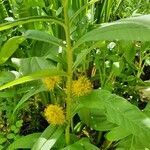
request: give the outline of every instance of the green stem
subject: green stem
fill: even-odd
[[[139,62],[138,67],[137,78],[141,78],[140,77],[142,73],[142,52],[140,50]]]
[[[99,130],[97,140],[96,144],[98,145],[102,137],[102,132],[100,131]]]
[[[72,69],[73,61],[72,51],[73,51],[72,49],[70,35],[69,17],[68,14],[68,0],[67,0],[65,1],[64,2],[64,12],[65,28],[66,39],[67,49],[66,48],[67,56],[67,62],[68,66],[67,75],[67,90],[66,107],[66,115],[67,125],[65,135],[66,140],[66,144],[69,145],[70,141],[70,133],[71,117],[71,99],[72,101],[71,97],[72,81],[72,77],[73,73]]]
[[[110,142],[109,140],[108,143],[104,149],[104,150],[108,150],[112,144],[111,140]]]

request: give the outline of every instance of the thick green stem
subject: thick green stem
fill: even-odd
[[[73,62],[72,49],[70,35],[69,17],[68,14],[68,1],[66,0],[64,4],[64,12],[65,28],[66,39],[67,49],[66,48],[67,56],[67,62],[68,66],[67,75],[67,90],[66,107],[66,115],[67,125],[65,135],[66,140],[66,144],[69,145],[70,141],[70,132],[71,116],[71,101],[72,101],[71,97],[72,81],[72,77],[73,73],[72,68]]]

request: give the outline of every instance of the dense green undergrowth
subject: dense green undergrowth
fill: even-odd
[[[150,148],[150,42],[150,0],[144,0],[137,1],[119,0],[60,0],[56,1],[42,0],[37,1],[35,0],[0,0],[0,103],[0,149],[5,150],[21,149],[44,150],[74,150],[78,149],[89,150],[149,150]]]

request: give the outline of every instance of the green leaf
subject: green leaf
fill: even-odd
[[[10,82],[5,84],[1,86],[0,85],[0,90],[2,90],[10,87],[16,85],[31,81],[40,79],[47,76],[54,76],[56,75],[63,76],[67,75],[62,71],[60,71],[56,68],[51,68],[53,69],[48,69],[47,71],[47,69],[40,71],[34,73],[27,76],[22,77]]]
[[[26,39],[31,39],[40,41],[49,43],[59,46],[63,46],[64,47],[63,41],[45,32],[40,31],[36,30],[30,30],[26,31],[23,35],[23,37],[28,38]]]
[[[42,133],[35,133],[25,136],[21,137],[11,144],[8,148],[8,150],[12,150],[19,149],[23,148],[30,149],[39,137],[41,134]]]
[[[84,49],[86,50],[82,50],[80,54],[78,54],[76,59],[73,65],[73,69],[75,70],[78,65],[85,59],[87,54],[92,50],[90,49]]]
[[[64,27],[66,25],[64,25],[62,20],[52,17],[44,16],[31,16],[33,17],[28,17],[16,20],[12,22],[8,22],[6,23],[0,24],[0,31],[6,30],[12,28],[16,26],[25,24],[33,22],[50,22],[54,23],[53,22],[58,24]]]
[[[121,65],[120,62],[113,62],[112,67],[112,72],[117,76],[121,73],[122,69],[120,65]]]
[[[120,141],[119,142],[117,146],[116,150],[149,150],[148,147],[144,146],[141,140],[133,135],[131,135],[125,138]],[[143,140],[145,140],[144,138]]]
[[[90,143],[90,141],[86,138],[82,138],[82,139],[75,143],[66,147],[61,149],[62,150],[99,150],[99,148]]]
[[[16,126],[15,125],[11,125],[10,129],[12,130],[10,131],[15,131],[16,130]]]
[[[0,145],[0,150],[3,150],[4,146]]]
[[[66,142],[65,139],[66,141],[65,137],[64,132],[57,141],[53,147],[52,150],[58,150],[56,149],[60,150],[60,148],[62,148],[66,146]],[[76,135],[74,134],[70,134],[70,138],[72,142],[73,141],[77,139]],[[73,137],[72,138],[72,136],[73,136]]]
[[[17,113],[15,112],[19,110],[24,103],[28,100],[29,100],[30,97],[40,92],[48,90],[43,86],[41,86],[33,89],[32,89],[27,93],[23,96],[14,109],[13,114]]]
[[[54,145],[60,137],[62,134],[64,130],[65,129],[61,126],[54,126],[50,125],[52,126],[48,126],[39,138],[32,148],[32,150],[50,150]]]
[[[15,138],[15,134],[13,133],[9,133],[7,136],[8,139],[12,139]]]
[[[16,123],[16,127],[20,128],[23,124],[23,120],[18,120]]]
[[[15,79],[15,75],[11,72],[6,71],[2,71],[1,73],[0,71],[0,85],[1,85],[7,82],[11,81]]]
[[[27,4],[31,7],[35,7],[38,6],[43,8],[45,5],[44,1],[42,0],[37,0],[39,1],[35,0],[29,0],[28,2],[27,0]],[[21,1],[20,6],[22,2],[23,1]]]
[[[20,36],[16,36],[11,38],[3,45],[3,46],[0,51],[0,64],[2,64],[6,62],[18,48],[20,43],[21,43],[26,39],[24,37]]]
[[[98,46],[100,48],[102,48],[105,44],[105,42],[98,42],[94,44],[90,47],[90,48],[82,50],[77,56],[75,61],[73,65],[73,70],[75,70],[81,62],[84,62],[82,61],[86,58],[87,54],[89,54],[91,51],[92,50]]]
[[[125,131],[123,127],[119,126],[120,127],[116,127],[111,130],[106,136],[106,138],[110,141],[116,141],[124,138],[130,135],[131,133],[128,131],[126,129]]]
[[[78,113],[80,117],[81,120],[93,129],[100,131],[107,131],[117,126],[115,125],[117,124],[114,124],[108,121],[106,116],[104,112],[104,110],[99,109],[95,109],[81,108]]]
[[[150,116],[150,103],[149,101],[143,111],[149,118]]]
[[[0,137],[0,144],[2,144],[6,142],[7,140],[8,139],[4,137]]]
[[[77,16],[81,14],[83,10],[84,10],[89,6],[99,1],[97,0],[92,0],[88,2],[75,12],[71,18],[70,19],[70,24],[72,24],[72,23],[76,18]]]
[[[144,16],[133,17],[124,19],[110,23],[108,23],[101,25],[95,29],[87,33],[77,41],[75,47],[77,47],[81,44],[85,42],[92,41],[109,40],[124,40],[131,41],[129,40],[146,41],[150,41],[150,15],[142,15]]]
[[[140,139],[143,144],[149,148],[150,146],[149,140],[150,138],[150,118],[147,116],[135,106],[131,104],[126,100],[123,98],[104,90],[94,90],[92,93],[86,96],[80,97],[79,102],[82,108],[83,107],[93,109],[105,110],[104,111],[108,121],[112,123],[116,124],[125,130],[127,130],[125,132],[132,134],[136,137]],[[121,136],[120,138],[124,137],[123,135],[119,135]]]
[[[128,41],[124,42],[119,43],[121,44],[121,48],[124,52],[124,56],[128,63],[132,64],[134,59],[135,59],[136,52],[136,48],[134,47],[132,42],[126,42]]]
[[[11,98],[15,96],[15,92],[13,91],[7,91],[5,92],[0,92],[0,98]]]
[[[30,58],[22,58],[24,59],[13,58],[11,59],[14,64],[17,65],[18,69],[19,67],[19,73],[22,75],[26,75],[42,70],[46,69],[50,69],[55,66],[43,57],[32,57]]]

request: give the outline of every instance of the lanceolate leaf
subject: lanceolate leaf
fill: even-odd
[[[6,23],[0,24],[0,31],[6,30],[12,28],[16,26],[25,24],[33,22],[50,22],[54,23],[53,22],[58,24],[64,27],[65,26],[62,21],[62,20],[52,17],[44,16],[35,16],[31,17],[28,17],[16,20],[15,21]]]
[[[57,126],[52,125],[48,126],[39,138],[32,148],[32,150],[50,150],[54,145],[62,134],[64,130],[65,129],[61,126]]]
[[[75,68],[78,67],[79,64],[86,58],[87,54],[89,54],[91,51],[92,50],[97,47],[101,47],[100,48],[106,43],[102,42],[97,42],[90,47],[90,48],[82,50],[77,56],[75,61],[73,65],[73,69],[77,69]]]
[[[55,45],[60,46],[64,46],[63,41],[45,32],[40,31],[36,30],[29,30],[25,32],[23,36],[28,39],[31,39],[45,42],[54,44]]]
[[[41,148],[47,140],[48,139],[50,138],[57,128],[57,126],[48,126],[44,131],[36,142],[32,147],[32,150],[35,150]]]
[[[26,39],[24,37],[20,36],[17,36],[10,38],[3,46],[0,51],[0,64],[2,64],[6,62],[17,49],[18,48],[20,43],[21,43]]]
[[[127,18],[128,19],[123,19],[118,21],[101,25],[95,29],[94,29],[86,34],[78,40],[75,46],[76,47],[85,42],[90,41],[108,40],[128,40],[146,41],[150,41],[150,15],[143,15],[143,16]]]
[[[44,88],[46,87],[42,85],[42,86],[35,88],[31,89],[28,93],[23,96],[14,109],[13,114],[15,114],[17,110],[19,110],[22,105],[28,100],[29,100],[30,97],[40,92],[46,91],[48,89]]]
[[[22,77],[12,81],[1,86],[0,85],[0,90],[2,90],[10,87],[16,85],[27,82],[40,79],[47,76],[53,76],[57,75],[61,76],[65,76],[65,73],[61,71],[59,71],[59,70],[55,68],[52,68],[48,70],[46,69],[47,70],[42,70],[26,76]]]
[[[126,100],[121,97],[118,96],[110,93],[110,92],[103,90],[96,90],[87,96],[81,97],[79,101],[81,106],[87,108],[104,110],[105,113],[107,117],[107,120],[117,125],[126,131],[124,135],[120,135],[122,138],[130,134],[132,134],[139,139],[140,139],[143,144],[149,148],[150,148],[150,142],[149,144],[150,134],[150,118],[147,116],[135,106],[131,104]],[[116,138],[121,138],[117,135],[118,137]],[[118,132],[120,131],[119,129]]]
[[[86,50],[82,50],[80,54],[78,54],[76,59],[73,65],[73,69],[77,69],[75,68],[84,60],[86,56],[91,50],[92,49],[84,49]]]
[[[70,21],[70,25],[80,13],[89,6],[99,1],[97,0],[93,0],[89,2],[83,6],[76,12],[75,13],[71,18]]]

